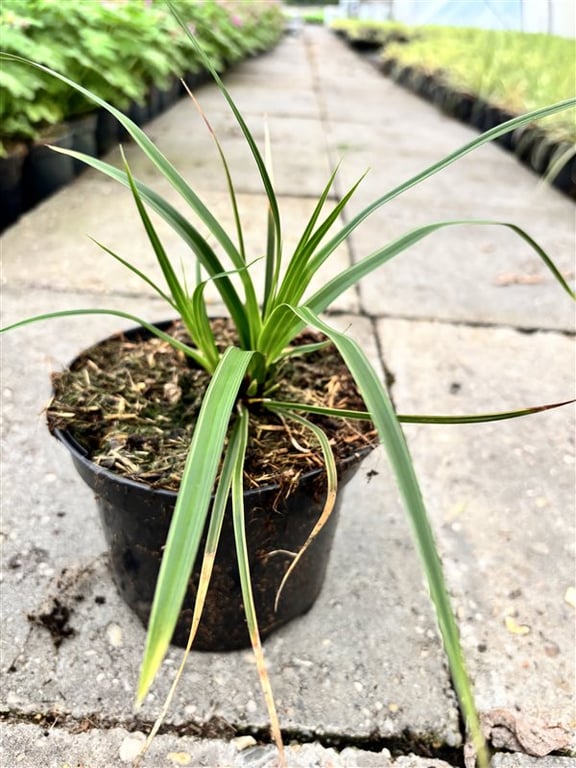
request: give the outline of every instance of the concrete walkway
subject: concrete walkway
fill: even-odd
[[[50,392],[49,374],[84,348],[122,326],[117,318],[95,318],[41,324],[3,337],[2,618],[3,766],[107,768],[129,764],[166,694],[181,652],[171,649],[162,678],[137,717],[131,709],[145,632],[119,600],[107,569],[105,545],[90,492],[77,477],[64,450],[48,436],[41,412]],[[406,430],[441,549],[480,710],[497,751],[494,768],[572,766],[574,722],[574,410],[565,408],[522,420],[468,427],[411,426]],[[291,766],[436,766],[461,764],[462,735],[458,711],[409,530],[383,452],[376,451],[348,487],[325,588],[314,610],[267,641],[266,652]],[[333,323],[363,342],[372,359],[393,377],[393,395],[400,413],[451,413],[497,411],[569,399],[574,396],[574,311],[569,300],[523,241],[501,227],[447,228],[420,243],[341,298],[333,308]],[[299,239],[305,215],[340,159],[337,193],[341,195],[369,168],[346,216],[471,138],[474,133],[388,81],[323,28],[308,28],[286,37],[273,52],[238,66],[225,80],[259,140],[264,135],[263,114],[268,114],[287,250]],[[2,325],[28,314],[75,307],[117,307],[152,320],[165,319],[167,310],[146,287],[91,243],[88,234],[155,275],[153,258],[128,193],[89,171],[6,232],[2,242]],[[422,222],[473,217],[513,222],[527,229],[569,276],[574,270],[574,206],[497,147],[488,145],[379,211],[351,236],[326,271],[327,276]],[[143,766],[273,766],[273,747],[252,745],[246,734],[267,738],[267,717],[250,651],[230,654],[193,654],[165,726]],[[224,222],[231,222],[222,172],[211,139],[194,109],[185,99],[146,128]],[[260,186],[238,129],[216,88],[208,85],[197,94],[230,159],[247,223],[248,252],[261,255],[266,211]],[[56,612],[73,632],[57,647],[36,617]],[[154,183],[153,173],[131,145],[127,150],[135,175]],[[187,256],[171,232],[160,226],[174,259]],[[529,755],[553,754],[539,763]]]

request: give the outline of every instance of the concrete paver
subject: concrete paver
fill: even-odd
[[[106,567],[105,547],[90,494],[42,423],[41,409],[49,393],[49,371],[64,364],[85,347],[128,323],[96,316],[87,321],[62,320],[23,330],[3,338],[3,530],[4,536],[2,685],[10,764],[59,766],[93,755],[91,767],[122,765],[139,726],[131,707],[145,631],[118,598]],[[569,603],[574,557],[573,431],[570,411],[562,410],[520,421],[476,427],[407,427],[406,433],[421,476],[458,613],[464,645],[482,712],[502,709],[536,717],[542,727],[569,726],[574,717],[574,609]],[[298,739],[336,739],[340,744],[376,741],[457,748],[461,743],[458,713],[409,532],[382,449],[374,451],[344,492],[341,519],[325,588],[315,608],[265,643],[282,725]],[[487,228],[478,233],[441,232],[412,253],[398,259],[336,302],[334,322],[350,331],[395,378],[393,393],[400,412],[453,412],[497,410],[569,398],[574,388],[573,309],[526,249],[506,233]],[[341,191],[372,165],[351,211],[467,139],[469,131],[385,80],[323,28],[286,37],[274,52],[238,66],[226,80],[260,138],[264,111],[281,148],[275,166],[288,248],[300,234],[302,211],[309,210],[340,155],[346,155],[336,190]],[[3,238],[2,325],[22,315],[76,306],[110,306],[157,320],[167,317],[162,303],[85,238],[89,234],[153,271],[153,262],[127,193],[90,172],[19,221]],[[485,149],[397,200],[350,238],[328,270],[337,270],[413,226],[436,219],[497,215],[527,228],[568,272],[573,268],[573,204],[554,190],[538,188],[536,179],[494,146]],[[167,720],[168,728],[214,726],[214,738],[266,727],[266,717],[250,652],[193,655]],[[182,102],[146,129],[195,184],[220,218],[231,221],[209,137],[189,105]],[[247,240],[256,257],[263,241],[263,199],[239,137],[214,87],[205,85],[198,93],[230,156],[243,210],[260,212],[249,220]],[[193,740],[167,734],[159,738],[151,765],[175,764],[168,754],[190,753],[193,765],[270,765],[271,747],[239,752],[227,741]],[[292,751],[290,765],[389,766],[389,752],[340,751],[305,743]],[[55,648],[46,629],[31,621],[57,598],[71,611],[69,625],[75,632]],[[172,649],[164,676],[147,700],[139,717],[152,721],[182,652]],[[42,734],[38,726],[17,720],[56,713],[69,723]],[[530,758],[495,757],[494,768],[531,768]],[[127,153],[137,175],[152,184],[154,177],[129,145]],[[158,225],[177,261],[188,256],[163,224]],[[565,768],[570,758],[551,757],[542,768]],[[415,116],[416,149],[407,121]],[[407,755],[392,764],[418,766]],[[213,314],[222,310],[211,292]],[[546,329],[528,335],[520,329]]]
[[[575,535],[573,510],[567,502],[573,492],[573,460],[574,412],[572,408],[545,412],[528,418],[477,425],[447,426],[406,425],[405,429],[423,484],[430,514],[434,521],[460,623],[462,640],[475,684],[478,705],[483,711],[502,709],[562,725],[571,733],[574,701],[574,609],[568,601],[574,574],[573,564]],[[476,413],[512,410],[559,400],[572,389],[575,364],[573,340],[560,334],[540,333],[529,335],[507,328],[492,329],[390,320],[378,322],[384,357],[396,377],[393,392],[400,413]]]
[[[105,296],[119,293],[128,296],[155,296],[153,289],[140,278],[95,245],[94,240],[115,251],[123,258],[138,264],[140,270],[162,285],[163,277],[139,219],[133,215],[133,200],[125,190],[119,190],[109,215],[102,214],[102,199],[113,193],[113,182],[101,179],[95,172],[88,172],[58,195],[59,207],[45,205],[4,236],[3,247],[5,253],[26,252],[27,270],[23,271],[18,260],[6,260],[3,271],[7,286],[23,288],[32,281],[35,287],[63,291],[92,292]],[[238,194],[238,207],[246,222],[243,235],[251,273],[258,286],[264,285],[264,263],[267,205],[262,195]],[[287,197],[282,199],[283,244],[287,253],[294,249],[314,208],[314,201],[307,197]],[[194,261],[191,252],[167,224],[155,215],[155,225],[180,274],[186,274],[190,285],[194,280]],[[227,192],[201,189],[202,199],[229,232],[234,231],[234,220]],[[310,291],[318,290],[330,279],[351,265],[348,247],[341,245],[311,283]],[[355,289],[350,289],[334,302],[332,310],[358,312],[358,296]],[[215,285],[211,281],[205,288],[205,299],[211,303],[220,301]],[[171,202],[176,206],[177,194],[167,185],[155,185]],[[62,255],[57,259],[47,259],[46,254],[55,251]],[[333,201],[326,201],[326,216],[334,205]],[[216,252],[226,265],[222,248],[218,247]],[[240,289],[240,279],[234,275],[230,279]],[[37,235],[38,228],[45,234],[40,241]],[[14,320],[22,315],[16,306]],[[205,232],[205,226],[196,221],[201,232]],[[140,166],[136,161],[133,172],[138,173]],[[89,205],[85,202],[93,195],[94,203]]]
[[[574,329],[574,309],[536,254],[519,237],[503,227],[468,226],[443,230],[430,236],[384,266],[378,279],[369,276],[361,285],[362,307],[368,314],[508,325],[527,328]],[[317,65],[317,87],[325,103],[323,117],[331,154],[344,159],[338,176],[340,193],[350,188],[369,167],[369,171],[350,203],[350,215],[355,214],[387,191],[476,137],[474,130],[444,116],[428,104],[377,73],[367,62],[357,63],[357,56],[345,48],[340,55],[340,65],[350,69],[352,75],[336,81],[330,68]],[[559,267],[568,277],[574,274],[574,207],[562,194],[542,185],[538,178],[497,145],[486,145],[386,205],[352,234],[350,240],[356,260],[416,227],[436,221],[486,219],[512,223],[523,228],[556,260]],[[354,92],[357,104],[370,104],[369,109],[350,109],[344,94]],[[318,49],[331,43],[319,38]],[[328,54],[325,50],[317,59],[323,62]]]
[[[46,337],[32,328],[24,331],[28,358],[33,362],[27,388],[13,389],[6,404],[7,448],[17,460],[4,479],[4,495],[17,501],[4,511],[4,523],[9,533],[5,546],[6,562],[14,564],[5,575],[6,606],[4,636],[19,641],[9,645],[4,693],[8,707],[33,713],[39,706],[62,709],[80,720],[105,707],[106,716],[120,722],[129,721],[145,630],[127,613],[110,580],[102,554],[105,548],[89,491],[77,480],[64,450],[49,437],[30,399],[30,386],[40,404],[48,395],[48,369],[70,358],[69,345],[78,344],[79,331],[55,344],[50,362],[44,361]],[[435,634],[433,619],[411,547],[408,530],[386,474],[384,461],[379,450],[349,486],[348,499],[365,492],[372,463],[380,475],[370,481],[370,497],[359,510],[344,502],[327,585],[314,611],[267,642],[266,651],[285,728],[319,734],[348,733],[364,739],[378,731],[384,738],[410,730],[416,738],[434,734],[442,743],[459,743],[457,714]],[[237,654],[194,654],[168,722],[206,722],[215,714],[233,724],[265,728],[266,719],[250,651]],[[73,612],[69,623],[77,634],[55,650],[45,629],[27,621],[27,616],[50,612],[54,597]],[[342,329],[348,327],[378,366],[378,354],[367,319],[343,315],[334,322]],[[142,716],[151,720],[172,678],[168,673],[142,709]],[[390,498],[390,534],[374,525],[383,496]],[[23,339],[8,337],[3,349],[8,359],[15,359]],[[399,653],[408,626],[416,637],[409,654]],[[37,311],[46,311],[54,295],[36,293]],[[86,533],[81,547],[69,550],[80,524]],[[175,649],[166,663],[169,673],[181,656]],[[147,304],[155,320],[161,318],[159,303]],[[119,632],[118,646],[111,645],[110,629]],[[367,527],[374,527],[367,543],[363,541]],[[372,608],[377,603],[384,609],[374,617]],[[364,637],[364,626],[371,624],[370,637]],[[125,311],[137,302],[123,300]],[[93,686],[82,685],[84,679],[96,680]],[[10,362],[4,371],[11,376]]]
[[[493,768],[573,768],[574,764],[574,759],[568,757],[556,756],[547,756],[539,758],[532,757],[519,753],[511,754],[501,753],[494,756],[492,762]]]
[[[25,764],[27,768],[60,768],[64,765],[88,765],[92,768],[107,768],[129,764],[142,747],[145,735],[139,731],[131,733],[119,728],[113,728],[103,733],[97,729],[88,729],[76,736],[71,750],[68,732],[55,728],[42,728],[28,724],[9,727],[10,740],[5,756],[11,761],[5,765]],[[233,741],[159,735],[141,762],[142,768],[172,768],[177,765],[198,768],[276,768],[276,755],[272,746],[252,746],[250,738],[241,737]],[[393,759],[388,750],[372,752],[350,747],[339,752],[316,743],[287,746],[286,752],[289,768],[413,768],[449,768],[449,762],[409,755]],[[550,765],[544,768],[564,768]]]

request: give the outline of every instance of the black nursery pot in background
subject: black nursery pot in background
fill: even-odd
[[[324,508],[326,486],[322,470],[315,470],[303,476],[297,489],[286,498],[277,485],[246,492],[244,497],[246,529],[255,606],[262,638],[311,608],[320,592],[324,579],[338,515],[338,501],[327,523],[305,553],[286,583],[276,613],[274,602],[283,577],[292,560],[288,552],[299,552]],[[83,450],[68,433],[57,430],[55,434],[70,451],[77,471],[94,492],[109,549],[111,569],[120,594],[144,624],[148,622],[163,551],[176,500],[176,492],[158,489],[124,478],[98,466],[85,457]],[[196,650],[226,651],[250,646],[242,599],[235,547],[231,508],[226,513],[207,599],[194,646]],[[193,571],[180,618],[172,639],[173,644],[185,646],[188,638],[200,570],[199,561]],[[356,454],[343,462],[339,475],[339,487],[349,480],[362,458]]]
[[[95,134],[97,155],[101,156],[117,145],[119,134],[119,124],[115,117],[103,108],[97,109],[97,116]]]
[[[24,163],[28,147],[22,144],[13,148],[7,157],[0,158],[0,232],[16,221],[24,210],[22,180]]]
[[[76,151],[95,157],[98,153],[96,132],[97,128],[98,117],[96,112],[91,112],[69,121],[69,126],[72,133],[72,148]],[[75,174],[78,175],[87,169],[87,165],[79,160],[73,159]]]
[[[72,158],[53,151],[45,145],[49,144],[72,150],[74,141],[72,133],[66,126],[62,126],[62,130],[58,134],[42,137],[45,144],[37,143],[31,146],[25,161],[23,171],[24,204],[26,208],[32,207],[72,181],[75,176],[74,162]]]

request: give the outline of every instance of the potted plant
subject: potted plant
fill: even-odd
[[[86,309],[57,312],[18,321],[4,331],[51,317],[105,313],[132,319],[141,327],[108,340],[78,356],[68,371],[55,377],[55,399],[49,410],[50,427],[72,452],[79,472],[102,495],[101,514],[118,522],[118,495],[126,499],[121,514],[128,520],[120,532],[111,534],[112,551],[118,538],[142,534],[142,543],[124,558],[125,573],[116,573],[122,591],[130,592],[128,581],[140,567],[138,551],[153,549],[147,539],[153,528],[168,528],[152,606],[142,608],[149,625],[137,699],[145,697],[171,641],[188,589],[195,599],[185,619],[187,651],[191,648],[208,610],[208,626],[222,596],[235,590],[233,601],[242,608],[241,630],[254,649],[280,762],[284,763],[281,734],[261,644],[262,635],[274,628],[275,618],[292,586],[311,577],[299,574],[300,567],[311,569],[319,585],[323,572],[312,553],[334,524],[338,480],[373,442],[373,428],[386,448],[413,526],[462,710],[480,760],[487,765],[486,752],[434,539],[401,427],[384,385],[357,344],[322,320],[321,313],[346,289],[432,232],[463,222],[439,222],[418,228],[360,260],[310,295],[309,282],[338,245],[376,209],[482,144],[527,122],[575,105],[576,99],[557,104],[500,125],[383,195],[333,234],[333,228],[360,181],[327,214],[324,207],[335,176],[330,177],[292,255],[283,262],[281,220],[269,169],[235,103],[196,40],[190,40],[232,110],[259,171],[269,206],[263,294],[259,298],[243,243],[242,228],[228,165],[217,139],[236,223],[235,243],[189,185],[136,124],[112,106],[64,76],[34,64],[112,113],[206,228],[228,258],[226,266],[192,221],[141,181],[135,179],[125,158],[123,170],[74,151],[56,150],[82,161],[129,188],[168,286],[166,291],[108,247],[103,248],[162,295],[178,323],[154,325],[120,311]],[[146,209],[150,207],[180,234],[204,272],[193,289],[177,275]],[[297,536],[276,537],[275,522],[287,529],[302,506],[301,478],[312,485],[313,505]],[[208,279],[216,284],[230,317],[210,320],[202,296]],[[521,228],[505,223],[539,254],[566,293],[575,295],[546,253]],[[176,450],[161,481],[160,466],[137,466],[141,455],[161,452],[170,443]],[[508,413],[420,419],[461,423],[513,417],[549,406]],[[284,465],[277,478],[270,475],[270,464],[280,463],[272,433],[282,434],[282,451],[302,463]],[[353,450],[341,450],[336,443],[341,421],[354,425],[344,438]],[[148,428],[139,434],[120,427],[140,418]],[[262,591],[254,576],[261,566],[271,587]],[[97,401],[93,397],[97,381],[113,383]],[[255,479],[254,497],[244,486],[246,477]],[[100,440],[98,424],[115,424]],[[210,597],[212,575],[220,592]],[[262,444],[266,455],[259,466],[257,455]],[[177,421],[166,416],[171,406]],[[21,60],[5,54],[5,62]],[[226,567],[236,558],[231,575]],[[230,533],[232,544],[221,540]]]
[[[2,108],[2,124],[0,130],[0,230],[14,222],[25,209],[24,179],[30,162],[28,147],[38,140],[42,129],[62,120],[62,110],[50,92],[46,92],[44,80],[37,71],[22,67],[0,72],[0,92]],[[3,7],[0,11],[0,25],[3,48],[7,51],[33,57],[37,52],[31,42],[28,32],[37,22],[25,15]],[[68,158],[63,165],[71,169],[71,162]],[[57,66],[58,62],[50,61],[51,66]]]

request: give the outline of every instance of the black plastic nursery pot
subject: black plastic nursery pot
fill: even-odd
[[[160,90],[160,88],[154,84],[151,84],[148,88],[146,104],[148,108],[148,120],[155,118],[163,111],[164,107]]]
[[[46,145],[50,144],[68,149],[73,149],[73,134],[66,126],[62,126],[61,131],[52,135],[47,135],[42,139],[44,143],[35,143],[30,148],[23,167],[23,182],[25,203],[25,207],[32,207],[72,181],[75,176],[74,160],[70,157],[53,151]]]
[[[453,104],[452,114],[459,121],[467,123],[469,122],[474,109],[475,101],[475,97],[469,93],[463,92],[456,92]]]
[[[115,117],[102,107],[97,110],[97,117],[95,134],[97,155],[101,156],[116,146],[119,135],[119,124]]]
[[[347,42],[352,49],[362,53],[370,53],[375,52],[381,49],[383,45],[382,41],[378,39],[347,37]]]
[[[319,468],[302,475],[295,490],[286,497],[278,483],[247,491],[244,495],[246,531],[252,587],[261,636],[265,638],[278,628],[310,610],[322,588],[339,512],[340,492],[330,518],[306,551],[284,586],[277,610],[274,605],[279,587],[295,553],[302,548],[324,508],[326,489],[325,473]],[[54,433],[70,452],[77,471],[94,493],[108,546],[112,575],[120,594],[145,626],[148,622],[163,551],[177,497],[176,492],[150,486],[119,475],[94,463],[68,430],[56,429]],[[198,650],[227,651],[250,646],[241,592],[231,511],[227,508],[205,607],[193,648]],[[189,582],[181,614],[172,639],[173,644],[183,646],[187,643],[199,577],[204,540]],[[338,467],[339,489],[351,478],[370,448],[364,448],[341,461]],[[126,332],[125,337],[151,335],[142,329]],[[168,327],[169,323],[160,323],[160,327]]]
[[[143,101],[132,101],[127,112],[128,116],[136,125],[141,126],[148,122],[150,118],[150,108],[147,99]]]
[[[567,142],[560,142],[555,145],[551,155],[551,163],[554,159],[564,155],[566,158],[563,165],[554,177],[552,181],[553,186],[554,186],[569,196],[571,199],[576,200],[576,157],[574,154],[574,145]]]
[[[178,101],[180,97],[181,82],[174,76],[165,87],[159,89],[160,103],[161,111],[168,109]]]
[[[91,112],[70,120],[68,124],[72,133],[72,148],[76,151],[92,156],[97,156],[98,153],[96,131],[97,127],[98,117],[96,112]],[[76,175],[84,172],[88,166],[80,160],[73,159],[74,168]]]
[[[24,210],[22,180],[24,163],[27,152],[27,148],[23,143],[12,148],[8,155],[0,159],[0,232],[16,221]]]
[[[181,95],[187,96],[187,94],[186,88],[193,92],[196,89],[204,85],[210,81],[211,77],[210,73],[204,69],[196,71],[190,71],[184,74],[182,78],[187,87],[185,88],[180,82]]]

